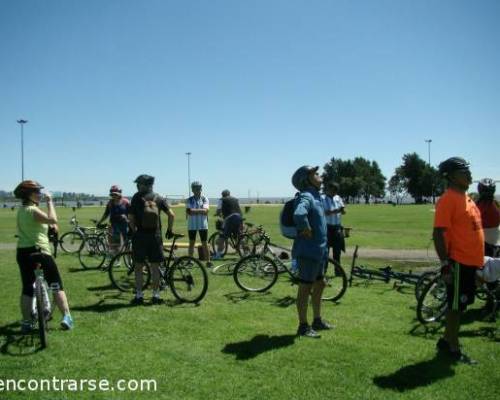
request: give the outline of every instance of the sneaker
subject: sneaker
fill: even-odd
[[[320,318],[316,319],[315,319],[312,324],[312,329],[316,331],[323,330],[329,330],[333,329],[333,325],[332,325],[326,321]]]
[[[30,334],[33,330],[34,328],[32,322],[28,321],[22,321],[21,326],[21,332],[23,335]]]
[[[301,324],[303,325],[299,325],[299,327],[297,331],[297,335],[300,336],[312,338],[319,338],[322,336],[318,333],[310,326],[306,324]]]
[[[436,344],[436,348],[440,351],[451,352],[449,344],[444,338],[440,338]]]
[[[131,300],[131,304],[134,305],[143,305],[144,303],[144,298],[142,297],[135,297]]]
[[[163,303],[163,300],[158,296],[153,296],[151,302],[154,305],[158,305]]]
[[[69,330],[73,329],[74,325],[74,323],[72,317],[69,315],[65,315],[62,320],[60,324],[61,328],[64,330]]]
[[[453,361],[457,363],[461,363],[469,365],[473,365],[478,364],[478,362],[459,350],[459,351],[450,352],[448,353],[450,357]]]

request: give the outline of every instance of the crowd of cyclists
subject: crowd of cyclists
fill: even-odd
[[[437,343],[438,350],[458,361],[472,361],[461,350],[458,339],[461,312],[474,301],[474,271],[483,266],[485,255],[496,256],[499,240],[500,210],[495,198],[495,182],[490,179],[480,180],[478,187],[479,198],[474,202],[466,193],[472,181],[468,163],[463,158],[453,157],[439,164],[439,172],[447,180],[448,188],[436,204],[433,238],[442,269],[442,275],[447,283],[448,307],[444,336]],[[338,194],[339,184],[331,181],[323,182],[318,167],[302,166],[292,175],[292,184],[298,192],[294,202],[293,218],[298,233],[293,242],[292,257],[297,262],[299,283],[296,302],[298,321],[297,336],[320,338],[319,331],[332,329],[332,324],[323,319],[321,313],[321,297],[325,284],[323,279],[330,249],[335,260],[340,261],[340,252],[345,251],[342,216],[346,212],[344,203]],[[143,269],[148,263],[152,277],[152,304],[161,304],[159,264],[164,260],[161,212],[167,215],[166,239],[172,238],[175,215],[165,198],[153,191],[155,177],[143,174],[136,178],[137,191],[130,201],[124,197],[120,186],[114,185],[109,190],[110,199],[99,222],[110,221],[110,256],[117,253],[126,241],[131,237],[136,287],[132,305],[144,305],[143,281]],[[21,272],[22,292],[21,296],[22,330],[25,334],[32,329],[31,309],[35,266],[40,264],[53,293],[55,301],[62,314],[61,327],[68,330],[74,326],[60,275],[49,247],[48,228],[57,229],[58,218],[50,194],[42,195],[43,186],[33,180],[25,180],[16,187],[14,195],[23,202],[17,213],[17,261]],[[223,259],[224,241],[241,230],[243,218],[238,199],[225,190],[218,202],[216,215],[223,219],[222,234],[214,254],[210,254],[207,242],[209,201],[202,193],[202,184],[196,181],[191,184],[193,195],[186,200],[185,209],[189,242],[188,252],[192,257],[197,235],[200,239],[203,257],[210,268],[212,261]],[[312,323],[308,322],[309,301],[311,302],[313,314]],[[47,212],[41,211],[42,196],[47,206]]]

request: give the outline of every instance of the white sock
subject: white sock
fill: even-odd
[[[159,298],[160,296],[160,292],[157,288],[156,290],[153,290],[153,297]]]

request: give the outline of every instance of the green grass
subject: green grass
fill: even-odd
[[[441,332],[423,329],[415,320],[415,302],[411,287],[398,291],[383,283],[366,284],[357,280],[339,304],[323,303],[323,316],[337,326],[318,340],[296,339],[295,287],[282,277],[270,293],[250,295],[237,291],[231,277],[210,275],[208,297],[198,306],[176,304],[171,293],[164,293],[166,304],[159,306],[129,307],[130,294],[121,294],[109,286],[107,274],[94,270],[82,271],[75,257],[63,254],[57,259],[64,281],[76,323],[75,331],[65,332],[55,329],[49,333],[49,349],[37,351],[37,340],[19,336],[19,313],[18,298],[20,286],[14,251],[0,251],[2,294],[2,312],[0,316],[0,379],[58,378],[83,379],[156,379],[157,393],[108,392],[102,393],[0,393],[0,399],[50,399],[57,398],[80,399],[277,399],[436,399],[440,398],[469,399],[473,393],[474,399],[491,399],[491,388],[498,390],[498,346],[497,325],[469,319],[461,331],[464,347],[481,363],[477,366],[451,365],[435,358],[434,344]]]
[[[426,330],[416,322],[413,289],[408,286],[399,291],[384,283],[366,283],[357,280],[338,304],[324,303],[323,316],[336,324],[335,331],[324,333],[320,340],[297,339],[294,335],[296,329],[295,288],[282,276],[270,293],[249,295],[238,291],[231,277],[210,275],[208,295],[199,306],[177,304],[171,293],[164,293],[166,304],[159,306],[129,307],[131,294],[122,294],[111,287],[107,274],[95,270],[83,271],[76,257],[62,254],[57,260],[65,284],[76,325],[75,331],[63,332],[54,327],[49,336],[49,349],[37,352],[37,339],[19,336],[19,274],[14,250],[0,250],[0,274],[2,306],[0,316],[0,379],[60,378],[67,379],[106,379],[114,383],[119,379],[156,379],[158,392],[0,393],[0,399],[66,399],[277,399],[459,399],[492,399],[494,391],[498,392],[498,324],[482,322],[477,319],[479,303],[468,313],[461,331],[461,339],[468,352],[481,363],[476,366],[452,365],[435,358],[434,344],[441,333],[440,327]],[[355,228],[350,244],[382,248],[426,248],[432,224],[431,206],[406,206],[400,207],[355,205],[348,208],[344,224]],[[246,217],[252,222],[264,224],[274,241],[285,244],[276,225],[280,206],[252,207]],[[0,213],[0,243],[14,242],[15,213],[4,209]],[[85,208],[77,212],[83,225],[102,214],[102,208]],[[181,209],[177,208],[176,231],[185,232],[186,223]],[[63,233],[72,212],[68,209],[58,209]],[[375,267],[387,264],[382,260],[359,259],[359,263]],[[406,269],[407,263],[399,263],[394,267]]]
[[[357,244],[364,248],[407,249],[424,249],[429,246],[433,219],[433,205],[410,205],[393,207],[389,205],[348,205],[346,214],[343,221],[344,225],[353,228],[352,235],[347,242],[348,247]],[[274,242],[285,245],[289,245],[290,241],[280,235],[278,221],[282,205],[263,205],[259,206],[252,206],[250,212],[244,215],[249,222],[264,225]],[[8,209],[1,209],[0,214],[0,243],[15,243],[15,213]],[[77,210],[78,221],[83,225],[90,225],[90,219],[99,219],[103,212],[103,207],[88,207]],[[74,212],[69,208],[57,208],[62,233],[70,229],[68,222]],[[179,232],[186,232],[186,221],[184,212],[182,207],[173,207],[176,214],[175,230]],[[215,217],[210,217],[210,230],[214,231]]]

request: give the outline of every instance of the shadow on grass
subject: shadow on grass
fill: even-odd
[[[84,306],[73,306],[71,309],[75,311],[83,312],[104,313],[116,311],[122,309],[133,308],[156,307],[168,306],[169,307],[198,307],[199,304],[184,303],[178,300],[174,300],[170,299],[164,300],[159,304],[153,304],[146,299],[143,305],[135,305],[131,303],[129,298],[123,298],[121,293],[113,296],[107,296],[97,302],[97,303]],[[111,303],[107,302],[109,300],[116,300]],[[121,302],[116,302],[117,300]]]
[[[373,377],[373,383],[381,389],[387,389],[402,392],[433,384],[441,380],[449,378],[455,375],[455,372],[452,368],[452,361],[448,356],[437,353],[433,359],[406,366],[388,375]]]
[[[223,353],[229,354],[233,354],[236,356],[236,360],[249,360],[267,351],[273,350],[289,346],[295,343],[294,342],[296,337],[295,335],[269,336],[270,335],[256,335],[250,340],[227,344],[222,350]]]
[[[96,291],[101,292],[99,291],[113,290],[117,290],[112,284],[108,284],[106,285],[91,287],[87,287],[87,290],[90,291]]]
[[[271,302],[273,299],[269,297],[271,294],[271,292],[258,293],[256,292],[247,292],[241,291],[243,292],[233,292],[225,294],[224,297],[234,304],[237,304],[243,301],[258,301]]]
[[[25,335],[20,333],[20,324],[17,322],[0,327],[0,354],[15,357],[24,357],[32,355],[41,350],[40,343],[38,339],[38,332],[34,331],[30,334]]]

